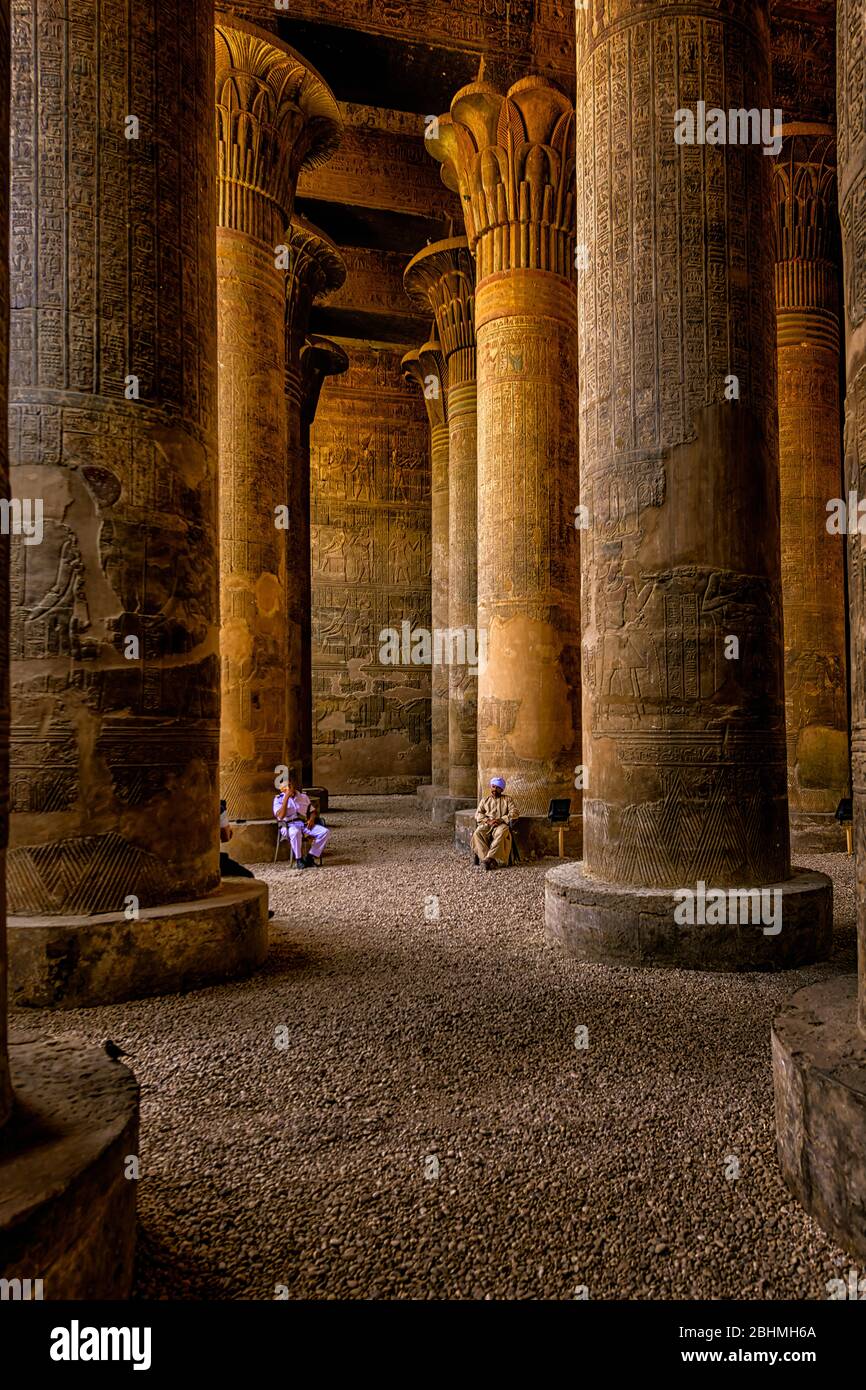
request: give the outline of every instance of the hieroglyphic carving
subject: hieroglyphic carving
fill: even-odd
[[[574,0],[450,0],[444,7],[439,0],[291,0],[291,18],[353,29],[411,43],[423,42],[445,48],[481,53],[513,70],[515,76],[530,67],[544,70],[570,89],[574,81]],[[252,12],[269,12],[273,0],[248,0],[244,8]],[[286,30],[291,34],[290,20]]]
[[[832,122],[835,118],[836,103],[835,80],[835,40],[836,0],[770,0],[773,91],[773,105],[782,110],[785,124],[804,121]]]
[[[207,894],[219,880],[216,839],[218,710],[214,267],[213,6],[205,0],[160,0],[135,14],[120,0],[57,5],[49,0],[14,0],[12,119],[10,450],[15,494],[44,504],[44,539],[30,546],[15,538],[12,571],[13,811],[8,865],[11,910],[30,913],[118,911],[133,894],[141,907]],[[131,110],[140,121],[139,140],[125,139],[125,116]]]
[[[430,776],[430,668],[422,665],[389,665],[380,663],[380,632],[406,621],[414,628],[431,628],[430,475],[425,411],[416,391],[400,377],[401,353],[349,345],[350,371],[325,384],[311,435],[311,499],[313,571],[313,655],[315,780],[342,791],[410,790]]]
[[[401,253],[371,248],[341,247],[347,271],[346,279],[342,287],[329,296],[327,308],[357,310],[389,316],[399,316],[404,320],[416,319],[418,336],[423,336],[429,328],[430,312],[426,305],[423,313],[412,303],[405,291],[403,277],[409,257]]]
[[[465,236],[435,242],[422,249],[407,266],[404,278],[407,290],[419,305],[426,304],[432,310],[447,365],[448,395],[448,612],[446,626],[453,632],[477,632],[477,506],[478,440],[475,315],[475,266]],[[480,646],[477,636],[473,650],[450,652],[448,690],[449,793],[455,797],[472,797],[477,786],[477,722],[479,666],[469,658],[477,654]]]
[[[523,815],[544,815],[552,797],[573,796],[575,765],[580,762],[579,550],[573,515],[578,502],[574,208],[574,109],[565,94],[544,77],[526,77],[503,94],[482,80],[459,91],[439,125],[439,136],[427,141],[432,154],[443,163],[443,179],[460,193],[469,245],[476,259],[478,519],[477,627],[487,638],[487,659],[478,676],[478,784],[501,772]],[[452,427],[451,466],[455,447]]]
[[[834,847],[840,834],[832,815],[849,782],[845,641],[844,548],[841,539],[827,535],[827,502],[841,490],[841,459],[839,382],[838,261],[840,255],[833,131],[814,125],[786,137],[780,157],[774,163],[777,340],[778,348],[782,574],[789,799],[793,832],[800,848]]]
[[[588,871],[610,880],[661,887],[703,880],[732,884],[780,881],[789,871],[782,675],[770,162],[759,145],[736,149],[675,143],[673,112],[697,104],[765,109],[770,106],[766,5],[759,0],[718,0],[713,4],[594,0],[588,12],[578,11],[577,242],[588,250],[587,267],[578,277],[581,404],[581,501],[589,510],[590,528],[582,534],[585,746],[584,852]],[[729,376],[738,378],[739,400],[725,398]]]
[[[454,194],[443,186],[425,152],[423,117],[418,116],[414,136],[404,136],[356,126],[346,129],[340,151],[325,167],[300,175],[297,196],[401,212],[443,221],[460,215]]]
[[[7,1048],[6,854],[8,835],[9,787],[9,682],[7,645],[4,640],[0,645],[0,1128],[4,1124],[11,1110],[11,1092]],[[8,331],[9,309],[8,280],[9,106],[10,69],[10,20],[8,0],[0,0],[0,422],[6,418],[8,375]],[[6,536],[0,532],[0,632],[9,632],[9,544]],[[0,499],[9,497],[7,435],[4,429],[0,434]]]
[[[431,625],[433,633],[445,631],[449,626],[449,436],[447,410],[448,371],[444,350],[438,338],[434,338],[406,355],[401,364],[404,375],[422,391],[430,428],[431,496]],[[443,651],[434,647],[431,671],[431,782],[434,787],[447,789],[449,784],[449,663],[442,659]]]
[[[845,279],[847,390],[845,405],[844,460],[847,489],[855,492],[860,499],[866,497],[866,296],[866,57],[866,13],[857,0],[839,0],[837,26],[838,173]],[[866,651],[866,552],[860,533],[847,536],[851,647],[851,751],[856,859],[860,1030],[866,1033]]]
[[[329,158],[339,138],[340,122],[335,99],[318,75],[289,47],[249,26],[223,21],[216,29],[217,132],[219,203],[217,236],[220,421],[220,517],[222,712],[220,757],[223,794],[235,815],[248,818],[269,815],[276,767],[296,763],[300,755],[298,701],[302,658],[301,625],[296,602],[287,608],[287,543],[293,544],[277,509],[290,506],[290,473],[296,480],[301,467],[299,358],[314,288],[309,277],[310,257],[290,228],[298,168]],[[299,331],[287,334],[287,307],[298,307]],[[296,506],[294,522],[306,552],[305,522]],[[287,376],[287,350],[293,354],[293,375]],[[278,256],[288,256],[287,270]],[[293,563],[301,563],[293,546]]]
[[[288,628],[288,659],[284,676],[285,698],[285,760],[296,776],[312,778],[312,751],[311,588],[309,443],[310,423],[315,411],[323,375],[333,361],[323,347],[312,348],[307,338],[313,304],[329,296],[345,281],[346,267],[340,252],[330,238],[296,213],[288,236],[289,268],[286,277],[286,393],[288,442],[285,501],[288,511],[285,609]]]

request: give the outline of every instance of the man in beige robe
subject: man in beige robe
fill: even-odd
[[[476,829],[472,837],[472,848],[476,864],[481,864],[486,871],[508,864],[511,852],[512,838],[511,826],[518,819],[519,814],[513,801],[505,795],[505,780],[499,776],[491,779],[489,796],[481,800],[475,813]]]

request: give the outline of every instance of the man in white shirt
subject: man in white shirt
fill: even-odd
[[[273,800],[273,813],[278,823],[278,830],[281,838],[288,839],[299,868],[320,867],[322,855],[330,839],[331,831],[325,827],[316,823],[316,812],[309,798],[290,778],[278,791]],[[311,852],[302,856],[303,840],[306,835],[314,841]]]

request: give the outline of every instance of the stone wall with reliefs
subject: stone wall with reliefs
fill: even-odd
[[[12,724],[10,910],[29,914],[121,911],[129,894],[143,906],[199,896],[217,886],[217,761],[219,721],[213,87],[213,6],[210,0],[160,0],[131,8],[124,0],[13,0],[12,68],[10,451],[16,495],[43,503],[42,543],[12,545]],[[124,138],[129,114],[140,121],[138,140]]]
[[[0,643],[0,1127],[4,1123],[11,1109],[11,1091],[7,1050],[7,986],[5,856],[8,834],[8,747],[9,725],[8,647],[4,638]],[[7,402],[8,364],[8,198],[10,18],[8,0],[0,0],[0,421],[5,417]],[[6,536],[0,532],[0,634],[8,631],[9,607],[9,544]],[[6,433],[0,429],[0,497],[8,498],[8,459]]]
[[[311,530],[313,581],[314,780],[335,792],[388,792],[412,790],[431,776],[431,674],[429,665],[389,665],[380,663],[381,631],[409,622],[413,629],[431,627],[431,579],[429,427],[421,395],[401,377],[402,352],[348,343],[349,372],[325,382],[311,435]]]

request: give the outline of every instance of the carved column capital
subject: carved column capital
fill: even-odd
[[[243,21],[224,18],[216,25],[216,130],[218,157],[218,226],[256,237],[271,246],[277,244],[292,215],[296,182],[300,170],[324,163],[339,145],[343,123],[333,93],[313,67],[295,51],[268,32]]]
[[[411,350],[404,355],[401,362],[401,368],[404,378],[418,386],[422,391],[431,430],[447,425],[448,363],[441,343],[434,338],[424,344],[420,348]]]
[[[293,218],[286,240],[289,262],[286,275],[286,364],[288,381],[295,383],[298,403],[302,409],[304,396],[301,360],[308,333],[313,305],[340,288],[346,280],[346,266],[342,254],[336,245],[326,234],[296,213]]]
[[[302,416],[305,427],[309,428],[314,421],[324,380],[328,377],[345,373],[349,367],[349,356],[343,347],[331,340],[320,336],[312,335],[307,338],[301,350],[300,358],[302,385]]]
[[[779,156],[773,161],[775,276],[778,340],[780,346],[797,345],[803,341],[825,346],[835,354],[839,350],[838,285],[839,234],[835,136],[832,128],[815,125],[797,125],[783,128],[784,140]]]
[[[424,248],[409,262],[404,273],[404,286],[409,297],[424,311],[432,310],[442,350],[448,362],[448,371],[451,384],[474,380],[476,371],[475,306],[475,266],[467,238],[456,237],[433,243]]]
[[[440,117],[437,131],[426,140],[429,151],[443,165],[442,180],[461,197],[469,246],[477,258],[478,284],[490,275],[519,269],[540,270],[574,278],[575,121],[572,101],[550,80],[541,76],[529,76],[512,85],[504,95],[487,82],[475,82],[458,91],[451,104],[450,114]]]

